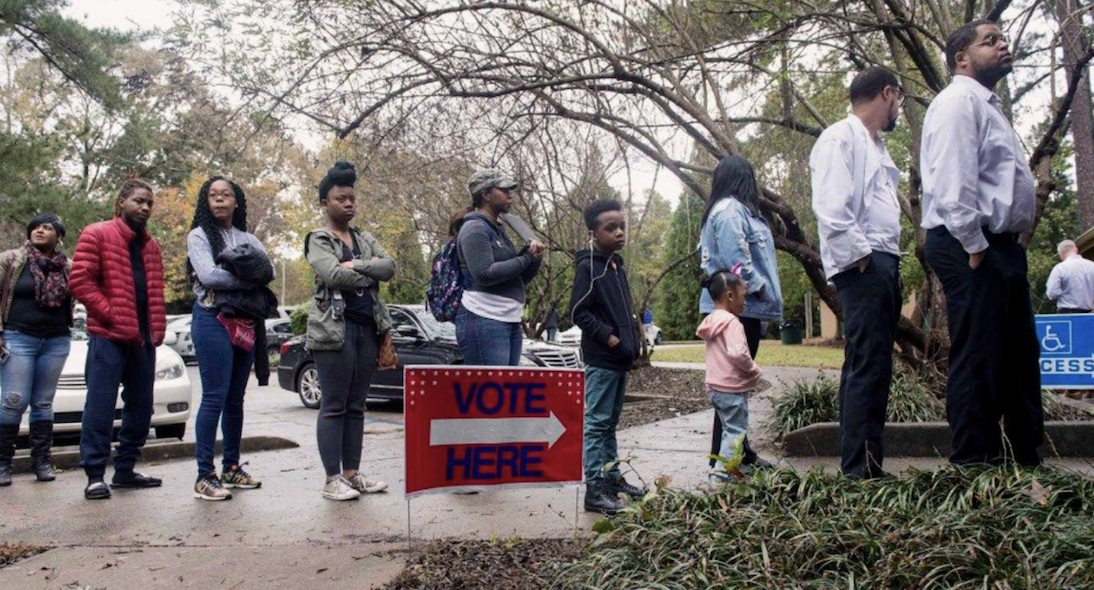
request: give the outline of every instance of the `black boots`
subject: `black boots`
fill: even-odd
[[[32,470],[35,474],[39,482],[48,482],[56,480],[50,460],[53,437],[53,421],[39,421],[29,423],[30,448],[32,463]]]
[[[623,509],[624,504],[618,497],[615,487],[606,479],[600,478],[587,482],[584,504],[585,511],[612,515]]]
[[[12,465],[15,449],[16,440],[19,430],[19,424],[13,425],[0,425],[0,487],[12,485]]]

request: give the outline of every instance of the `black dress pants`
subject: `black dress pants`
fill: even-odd
[[[893,345],[903,297],[899,269],[899,258],[892,254],[874,251],[864,272],[856,266],[832,277],[843,312],[845,331],[845,359],[842,369],[839,392],[839,413],[841,444],[841,470],[847,477],[868,478],[881,476],[884,457],[883,434],[893,369],[892,359]]]
[[[947,386],[947,412],[952,434],[951,463],[958,464],[997,462],[1009,457],[1023,465],[1040,465],[1044,429],[1040,387],[1039,344],[1037,339],[1028,283],[1026,254],[1014,234],[985,234],[989,244],[984,260],[975,270],[968,266],[969,256],[958,241],[943,227],[928,230],[925,247],[927,261],[941,281],[946,298],[950,341],[949,370]]]

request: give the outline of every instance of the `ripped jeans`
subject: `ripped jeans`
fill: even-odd
[[[30,407],[29,422],[53,421],[53,402],[61,373],[70,350],[71,337],[67,335],[44,338],[39,338],[6,329],[2,334],[4,345],[10,353],[8,360],[0,366],[0,425],[19,425],[23,414]]]

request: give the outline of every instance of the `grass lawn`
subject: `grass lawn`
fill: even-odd
[[[838,369],[842,367],[844,356],[842,348],[802,345],[783,345],[779,340],[763,340],[760,346],[757,362],[760,366],[780,366],[825,369]],[[657,349],[652,356],[652,361],[663,362],[691,362],[700,363],[704,362],[704,344],[696,344]]]

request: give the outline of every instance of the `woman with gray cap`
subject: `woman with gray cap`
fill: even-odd
[[[517,250],[499,223],[499,216],[509,212],[513,201],[513,192],[519,184],[498,169],[483,169],[472,174],[467,184],[473,201],[470,211],[464,218],[457,237],[457,248],[462,275],[466,280],[459,310],[455,318],[457,339],[463,355],[464,364],[484,366],[516,366],[520,363],[523,334],[521,325],[526,286],[538,273],[545,248],[538,240],[533,240],[521,250]]]
[[[50,463],[53,429],[52,405],[60,375],[70,350],[73,301],[69,291],[68,278],[71,262],[59,248],[66,229],[54,214],[40,214],[32,219],[27,228],[27,241],[22,247],[0,253],[0,388],[0,486],[11,485],[12,461],[23,413],[30,407],[29,433],[33,471],[40,482],[54,481],[55,476]]]

